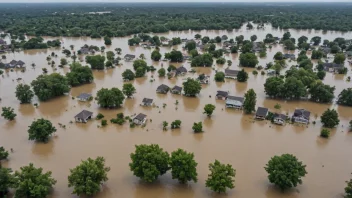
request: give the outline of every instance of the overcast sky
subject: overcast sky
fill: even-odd
[[[352,4],[352,0],[248,0],[198,0],[0,0],[0,3],[36,3],[41,2],[39,3],[48,2],[52,3],[54,2],[58,3],[59,2],[118,2],[148,2],[158,2],[162,3],[169,2],[220,2],[245,2],[249,3],[254,2],[351,2]]]

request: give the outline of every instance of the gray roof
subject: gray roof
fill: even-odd
[[[145,98],[141,101],[144,103],[150,104],[153,103],[153,99],[147,98]]]
[[[82,111],[74,117],[76,118],[80,118],[78,119],[84,120],[93,115],[93,112],[87,111],[88,110],[84,110]]]
[[[186,73],[187,71],[187,69],[185,67],[181,66],[182,67],[178,67],[176,70],[176,73]]]
[[[295,55],[293,54],[285,54],[283,55],[285,59],[295,59]]]
[[[230,100],[241,101],[239,102],[243,103],[244,99],[243,97],[231,96],[227,96],[227,99]]]
[[[296,109],[294,112],[293,116],[296,117],[304,117],[305,119],[309,119],[311,112],[308,111],[304,109]]]
[[[268,112],[268,108],[260,107],[259,106],[256,112],[257,117],[258,116],[262,116],[262,117],[266,116]]]
[[[167,85],[163,84],[159,86],[158,85],[157,91],[158,91],[165,92],[163,91],[167,92],[169,89],[169,87]]]
[[[225,69],[225,76],[230,76],[237,77],[237,75],[239,71],[240,70],[237,70]]]
[[[227,97],[228,96],[228,92],[224,91],[217,91],[217,92],[216,96],[220,96]]]
[[[9,64],[16,65],[17,63],[17,61],[16,60],[12,60]]]
[[[278,113],[274,114],[274,118],[279,118],[283,120],[286,120],[287,118],[287,116],[283,114],[276,114]]]
[[[90,53],[88,52],[91,51],[87,48],[81,48],[79,51],[84,54]]]
[[[128,58],[133,59],[135,58],[135,55],[130,54],[126,54],[124,57],[124,58]]]
[[[17,65],[23,66],[25,64],[22,60],[18,60],[20,61],[17,61]]]
[[[182,91],[182,87],[176,85],[176,87],[175,85],[172,89],[173,91],[177,91],[181,92]]]
[[[136,115],[134,119],[136,119],[140,121],[143,121],[147,116],[145,114],[139,113],[137,116]]]
[[[331,63],[323,63],[323,66],[326,68],[341,68],[345,66],[341,64]]]
[[[92,95],[93,94],[86,93],[82,93],[78,96],[76,97],[82,99],[87,99],[91,97]]]

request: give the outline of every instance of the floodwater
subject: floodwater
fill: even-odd
[[[103,156],[111,170],[108,174],[109,180],[103,185],[102,190],[96,197],[101,198],[123,197],[128,198],[201,198],[220,197],[243,198],[329,198],[342,197],[346,180],[350,180],[352,169],[352,136],[348,131],[347,126],[352,117],[352,108],[339,106],[335,104],[321,104],[304,101],[280,101],[265,98],[263,85],[267,76],[249,74],[248,83],[242,83],[231,80],[221,83],[212,82],[208,85],[204,85],[200,95],[194,99],[172,94],[162,95],[155,93],[156,87],[163,83],[170,86],[181,85],[184,78],[195,77],[201,73],[209,74],[212,80],[215,72],[212,68],[196,68],[197,73],[172,79],[159,78],[157,72],[148,73],[146,77],[137,79],[132,82],[138,91],[132,99],[126,99],[121,109],[101,109],[94,101],[85,103],[71,99],[83,92],[95,93],[102,88],[122,87],[123,83],[121,73],[127,68],[132,68],[132,62],[123,62],[122,66],[102,71],[94,71],[95,83],[72,88],[69,96],[64,96],[45,102],[40,102],[37,109],[32,104],[22,105],[16,99],[14,93],[18,78],[22,78],[22,83],[29,83],[42,73],[42,68],[48,68],[49,73],[54,71],[47,63],[46,58],[52,51],[60,55],[53,60],[58,64],[63,55],[60,48],[59,49],[29,50],[7,55],[7,61],[22,59],[28,65],[25,74],[18,70],[6,72],[0,79],[0,106],[13,106],[17,114],[16,120],[10,122],[0,118],[0,145],[13,150],[8,161],[2,164],[15,170],[31,162],[47,171],[51,170],[53,176],[57,181],[51,197],[60,198],[77,197],[71,194],[72,189],[67,187],[67,179],[70,169],[89,157]],[[198,182],[180,186],[176,180],[172,180],[170,173],[161,176],[158,181],[152,184],[145,184],[135,177],[129,169],[130,155],[136,144],[158,144],[170,153],[179,147],[195,154],[195,159],[198,163]],[[251,87],[257,92],[257,106],[264,106],[274,111],[292,114],[295,108],[306,108],[312,112],[311,121],[317,120],[317,125],[299,126],[290,125],[282,126],[275,126],[266,121],[253,121],[253,115],[245,115],[240,111],[224,108],[224,101],[215,100],[216,90],[229,91],[231,95],[242,96]],[[270,157],[285,153],[294,154],[307,165],[308,174],[303,179],[303,185],[283,193],[269,183],[264,167]],[[98,128],[100,121],[92,120],[86,124],[72,123],[74,116],[84,109],[92,111],[95,115],[100,112],[109,120],[121,111],[126,115],[145,113],[153,121],[148,121],[145,128],[130,128],[127,123],[122,126],[111,124],[103,128]],[[236,169],[235,188],[224,194],[215,194],[205,187],[205,181],[209,172],[208,165],[216,159],[231,164]],[[28,140],[27,128],[37,118],[51,119],[58,131],[47,144],[37,143]],[[339,126],[333,130],[330,139],[319,138],[321,127],[319,116],[328,108],[333,108],[338,111],[341,121]],[[265,30],[247,30],[243,28],[234,32],[220,31],[201,31],[200,34],[212,37],[226,34],[231,38],[241,34],[247,39],[255,33],[261,41],[268,32],[280,37],[285,32],[267,26]],[[134,54],[138,57],[143,52],[147,58],[147,62],[159,69],[162,63],[167,67],[167,62],[152,62],[150,58],[151,50],[140,47],[130,47],[126,44],[129,37],[112,39],[112,45],[105,50],[112,50],[118,47],[122,48],[122,56],[127,53]],[[304,35],[310,38],[317,35],[331,40],[337,37],[352,38],[352,33],[289,30],[294,38]],[[327,74],[324,83],[336,86],[335,96],[344,88],[351,87],[352,83],[345,80],[351,72],[346,75]],[[64,42],[63,46],[67,48],[72,44],[76,51],[85,44],[103,46],[103,39],[80,38],[61,38]],[[166,120],[170,123],[179,118],[182,122],[181,129],[162,131],[162,122]],[[260,66],[270,62],[277,51],[283,51],[282,46],[278,45],[267,51],[267,58],[260,59]],[[161,33],[169,38],[176,36],[183,38],[192,38],[198,31]],[[211,119],[202,113],[204,105],[210,103],[216,105],[216,109]],[[140,103],[144,97],[153,98],[159,108],[141,107]],[[203,122],[204,133],[194,134],[191,129],[194,122]],[[224,56],[233,62],[232,69],[238,68],[239,61],[237,53]],[[57,72],[66,73],[69,68],[57,68]],[[215,65],[216,70],[224,70],[227,66]],[[162,54],[172,49],[167,47],[161,47]],[[274,110],[275,103],[281,104],[281,110]],[[58,122],[67,125],[66,129],[60,128]],[[190,69],[190,64],[185,61],[184,66]],[[34,69],[30,66],[33,62],[37,65]],[[149,82],[153,74],[155,81]],[[181,50],[181,46],[172,47]],[[38,103],[36,97],[32,103]],[[346,67],[351,68],[346,61]]]

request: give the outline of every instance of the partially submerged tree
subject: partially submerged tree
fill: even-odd
[[[211,116],[216,107],[215,106],[215,105],[210,104],[206,104],[204,108],[204,112],[203,113],[207,115],[209,118]]]
[[[145,181],[150,183],[156,180],[160,176],[166,173],[170,168],[168,164],[169,162],[169,154],[157,145],[155,144],[147,145],[143,144],[141,145],[136,145],[135,153],[131,153],[131,158],[132,162],[129,163],[130,169],[134,175]]]
[[[1,167],[0,165],[0,197],[2,197],[6,198],[8,196],[6,196],[8,192],[9,188],[11,188],[15,186],[16,181],[12,173],[12,170],[9,168]]]
[[[218,193],[225,193],[227,189],[227,188],[232,189],[235,187],[234,182],[235,182],[234,178],[236,174],[236,170],[232,168],[232,165],[228,164],[223,164],[221,163],[217,160],[216,159],[214,163],[210,163],[209,165],[210,175],[209,173],[208,178],[206,181],[206,187],[208,187],[212,190]]]
[[[127,96],[129,98],[134,94],[136,93],[136,90],[134,86],[130,83],[127,83],[123,85],[123,89],[122,90],[123,94]]]
[[[33,91],[31,90],[29,85],[25,84],[21,84],[23,83],[16,85],[16,89],[15,93],[18,100],[22,103],[30,103],[34,95]]]
[[[83,66],[79,63],[77,62],[70,64],[70,72],[66,73],[67,81],[68,79],[68,84],[72,86],[78,86],[83,84],[90,83],[93,81],[94,77],[91,69],[87,66]]]
[[[202,122],[198,122],[197,124],[196,122],[194,123],[192,128],[195,133],[203,132],[202,126]]]
[[[201,85],[198,81],[194,79],[188,78],[186,82],[183,83],[184,88],[184,92],[186,96],[195,96],[200,93],[201,89],[202,89]]]
[[[340,121],[339,118],[337,111],[333,109],[328,109],[322,114],[321,119],[322,124],[323,122],[323,126],[329,128],[333,128],[338,125]]]
[[[17,115],[17,114],[14,113],[14,109],[11,107],[2,107],[2,112],[1,116],[8,120],[14,120]]]
[[[196,171],[197,164],[194,159],[194,155],[193,153],[189,153],[181,149],[178,149],[178,150],[171,153],[170,164],[171,172],[173,180],[174,179],[178,179],[179,183],[185,184],[190,181],[198,182],[197,181],[197,169]]]
[[[101,88],[97,93],[97,95],[96,99],[99,105],[104,108],[116,108],[120,107],[123,102],[125,98],[125,97],[122,91],[121,91],[117,88],[113,88],[109,89],[105,88]]]
[[[238,72],[237,77],[237,81],[240,82],[246,82],[248,78],[248,74],[243,68],[242,70]]]
[[[132,70],[128,69],[126,69],[122,74],[123,79],[127,81],[131,81],[134,80],[135,76],[135,75]]]
[[[15,186],[16,191],[15,193],[15,197],[45,198],[49,195],[53,187],[56,183],[56,181],[51,175],[51,171],[50,171],[43,173],[43,169],[41,168],[35,168],[33,164],[31,163],[27,166],[22,167],[21,166],[20,171],[16,171],[14,175],[16,181]]]
[[[36,79],[31,82],[34,92],[41,101],[46,101],[55,97],[61,96],[70,91],[70,87],[68,83],[67,78],[63,76],[58,73],[53,73],[49,75],[39,75]]]
[[[105,165],[105,159],[102,157],[98,157],[94,159],[89,158],[73,169],[69,169],[71,174],[68,177],[68,187],[73,187],[73,193],[79,196],[84,195],[88,196],[92,196],[96,194],[100,191],[101,185],[108,180],[107,174],[111,169]]]
[[[255,112],[256,100],[256,94],[254,90],[252,89],[249,90],[245,93],[243,106],[245,113],[249,114],[253,112],[254,110]]]
[[[284,154],[280,156],[275,156],[271,158],[264,168],[267,172],[269,174],[268,177],[269,181],[277,186],[282,190],[298,186],[296,185],[298,184],[302,184],[302,177],[303,177],[308,173],[305,169],[306,165],[305,165],[294,156],[290,154]]]
[[[56,132],[56,129],[49,120],[47,120],[42,118],[32,122],[32,123],[29,127],[28,132],[29,136],[29,140],[33,140],[41,142],[47,142],[52,134],[52,133]]]
[[[224,72],[216,72],[215,77],[214,78],[216,82],[224,82],[225,81],[224,78],[225,80],[225,76]]]
[[[0,149],[0,161],[3,160],[7,159],[8,155],[9,155],[8,151],[6,151],[4,147],[1,146]],[[0,191],[1,193],[1,189]]]
[[[171,125],[171,129],[181,128],[180,127],[182,122],[180,121],[182,120],[176,120],[172,122]]]

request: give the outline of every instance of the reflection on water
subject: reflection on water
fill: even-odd
[[[102,190],[96,197],[101,198],[121,197],[152,198],[235,197],[239,198],[256,197],[278,198],[315,197],[338,197],[343,190],[345,180],[349,179],[352,165],[352,160],[350,155],[352,136],[347,130],[348,123],[352,118],[351,108],[332,104],[320,104],[307,101],[283,101],[270,99],[265,96],[263,85],[267,76],[252,74],[253,69],[245,68],[249,75],[248,83],[243,83],[227,79],[223,84],[213,81],[215,70],[222,71],[228,66],[214,64],[213,68],[195,68],[196,73],[190,73],[185,76],[171,79],[158,77],[158,72],[148,73],[146,77],[136,79],[130,82],[136,87],[137,93],[134,98],[126,99],[121,109],[101,109],[94,100],[90,102],[81,102],[71,98],[83,93],[92,93],[94,97],[99,89],[117,87],[121,89],[124,83],[120,76],[125,69],[133,70],[132,63],[122,61],[123,65],[103,71],[94,71],[95,83],[72,88],[69,96],[64,96],[44,102],[39,102],[35,96],[32,103],[39,103],[38,109],[30,105],[21,104],[16,100],[14,91],[17,84],[16,79],[21,77],[23,83],[29,83],[42,73],[42,68],[47,68],[49,73],[55,70],[49,65],[45,58],[53,52],[59,56],[51,58],[58,64],[64,56],[59,49],[54,49],[30,50],[7,54],[6,61],[23,60],[28,67],[24,73],[18,70],[11,72],[7,70],[0,79],[0,106],[12,106],[18,114],[15,121],[0,120],[0,145],[8,149],[13,148],[15,152],[10,154],[10,160],[3,165],[16,169],[31,162],[53,172],[53,176],[58,180],[52,197],[76,197],[71,195],[72,189],[67,188],[67,178],[70,169],[79,164],[81,160],[89,157],[104,156],[107,164],[111,169],[108,182],[103,185]],[[172,180],[170,174],[163,175],[155,184],[145,184],[132,175],[129,169],[130,153],[134,151],[134,144],[159,144],[170,153],[178,148],[182,148],[195,154],[195,158],[198,163],[198,182],[187,185],[179,185],[176,180]],[[266,121],[254,121],[252,115],[246,115],[241,111],[224,108],[224,101],[215,100],[216,90],[228,90],[230,95],[241,96],[251,87],[257,92],[257,106],[264,106],[275,112],[291,115],[296,108],[305,108],[312,112],[311,121],[316,121],[315,125],[311,124],[307,126],[287,124],[283,126],[276,126]],[[284,153],[291,153],[295,155],[307,165],[308,175],[303,180],[303,185],[283,193],[269,184],[263,167],[273,155],[279,155]],[[205,188],[205,183],[208,173],[208,164],[216,159],[231,164],[237,171],[235,180],[236,188],[226,194],[218,195]],[[79,112],[84,109],[91,111],[96,115],[101,112],[108,121],[122,111],[127,116],[142,112],[148,116],[147,127],[130,128],[128,122],[122,126],[109,123],[106,127],[98,128],[100,121],[92,120],[86,124],[70,123]],[[194,98],[171,94],[156,94],[156,88],[161,84],[181,86],[186,77],[196,77],[201,73],[211,76],[209,85],[202,85],[202,90],[199,96]],[[255,34],[261,41],[268,32],[280,38],[285,31],[266,26],[265,30],[247,30],[243,28],[233,31],[190,31],[172,32],[160,34],[169,37],[193,38],[196,33],[213,37],[226,34],[231,38],[243,34],[246,39]],[[39,118],[50,119],[57,129],[55,136],[46,144],[35,143],[28,140],[27,130],[32,121]],[[167,62],[155,62],[150,60],[151,50],[140,47],[128,47],[127,40],[131,37],[113,38],[111,46],[107,46],[105,51],[113,50],[118,47],[122,49],[122,58],[126,52],[138,56],[143,53],[147,59],[148,65],[153,65],[156,69],[169,67]],[[342,121],[336,130],[332,130],[330,139],[319,138],[321,128],[320,115],[328,108],[336,108]],[[352,38],[352,33],[328,32],[305,30],[289,30],[294,38],[305,35],[309,38],[317,35],[330,40],[339,37]],[[352,86],[345,78],[352,73],[350,70],[346,76],[327,73],[324,83],[335,86],[337,95],[345,88]],[[83,38],[59,38],[64,41],[63,45],[67,50],[72,43],[76,50],[85,44],[103,46],[103,39]],[[276,51],[284,51],[282,45],[274,45],[272,49],[268,49],[266,58],[259,58],[259,65],[263,66],[272,60]],[[162,121],[170,123],[178,119],[182,121],[181,129],[162,131]],[[217,107],[210,119],[203,114],[203,107],[207,104],[213,104]],[[239,69],[238,54],[229,54],[224,57],[233,62],[231,69]],[[193,122],[202,122],[204,133],[192,133]],[[141,107],[141,102],[145,97],[154,99],[155,107]],[[174,48],[182,51],[182,46],[160,47],[161,55]],[[190,62],[174,64],[177,68],[182,65],[191,70]],[[66,68],[57,68],[57,72],[64,74],[70,69]],[[281,106],[280,111],[273,108],[278,102]],[[66,129],[60,128],[59,123],[66,125]],[[292,60],[289,65],[298,64]],[[30,65],[36,63],[35,69]],[[149,82],[152,76],[155,81]],[[85,56],[79,56],[82,61]],[[175,105],[177,99],[179,104]]]

